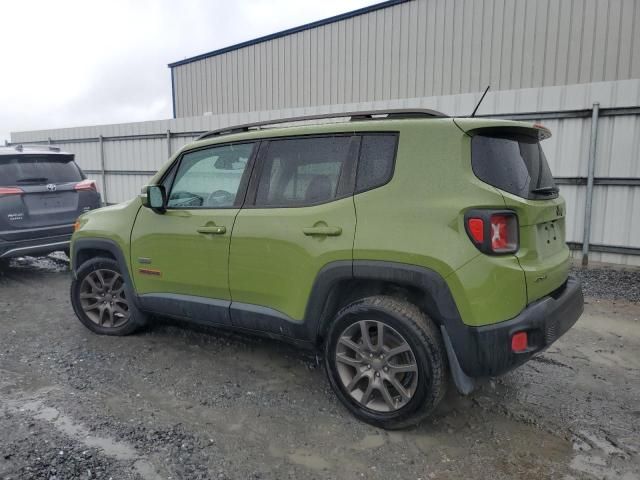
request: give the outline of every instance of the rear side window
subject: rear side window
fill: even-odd
[[[372,134],[363,136],[362,140],[357,174],[356,187],[356,193],[363,192],[384,185],[391,179],[393,173],[397,146],[397,134]]]
[[[269,142],[267,151],[262,160],[262,170],[257,189],[256,206],[281,207],[311,205],[330,201],[348,194],[352,191],[353,167],[353,159],[357,141],[355,137],[347,136],[298,138],[293,139],[273,140]]]
[[[63,183],[80,182],[83,178],[81,172],[73,160],[73,156],[69,155],[20,155],[16,156],[4,156],[0,157],[0,186],[12,186],[55,183],[58,184]]]
[[[530,136],[510,133],[506,134],[488,134],[475,135],[472,140],[472,167],[476,176],[481,180],[500,189],[523,198],[534,199],[556,198],[558,192],[542,148],[537,138]]]

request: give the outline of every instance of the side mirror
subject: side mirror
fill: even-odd
[[[152,185],[147,187],[142,197],[143,202],[143,206],[151,209],[157,213],[164,213],[166,210],[166,191],[163,185]]]

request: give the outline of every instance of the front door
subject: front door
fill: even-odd
[[[131,262],[134,285],[144,307],[160,313],[198,321],[210,321],[214,323],[229,323],[228,307],[230,300],[228,272],[229,246],[234,221],[244,198],[249,173],[247,167],[255,146],[252,142],[210,147],[184,153],[162,182],[167,190],[167,207],[165,213],[158,213],[143,207],[137,216],[131,237]]]
[[[352,197],[356,156],[360,137],[345,135],[333,136],[281,139],[264,142],[256,165],[249,196],[235,223],[230,258],[231,316],[233,324],[240,327],[270,331],[283,335],[293,336],[304,318],[305,310],[313,284],[319,271],[327,264],[336,261],[351,261],[356,222],[354,205]]]

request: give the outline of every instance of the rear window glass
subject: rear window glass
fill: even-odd
[[[475,175],[481,180],[500,189],[523,198],[538,199],[553,198],[557,196],[557,190],[545,156],[538,139],[530,136],[509,133],[507,134],[475,135],[472,140],[472,165]]]
[[[5,186],[28,185],[32,184],[65,183],[78,182],[82,180],[82,175],[79,169],[73,160],[73,156],[61,155],[20,155],[15,157],[9,156],[4,156],[0,157],[0,185]]]
[[[356,188],[356,192],[361,192],[384,185],[390,180],[393,172],[397,140],[397,135],[379,134],[363,136],[362,141],[358,166]]]

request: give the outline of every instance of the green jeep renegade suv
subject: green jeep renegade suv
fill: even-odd
[[[80,216],[72,242],[72,303],[79,320],[97,334],[126,335],[144,325],[152,315],[161,315],[280,338],[322,350],[328,378],[339,399],[358,418],[383,428],[397,428],[416,423],[435,409],[450,377],[461,393],[471,392],[477,379],[503,374],[547,347],[573,325],[584,310],[580,283],[568,274],[570,253],[565,243],[565,203],[555,185],[539,141],[551,135],[544,127],[529,123],[471,118],[449,118],[435,112],[423,110],[340,114],[349,121],[265,129],[266,122],[207,133],[175,154],[144,188],[141,197]]]

